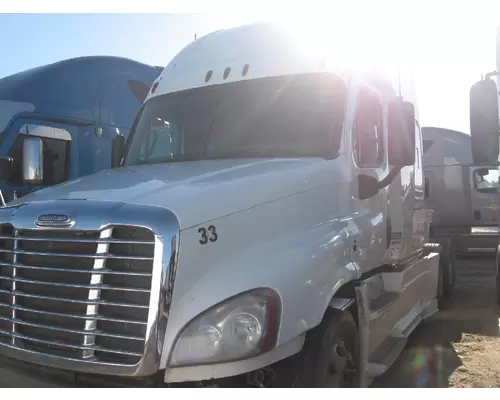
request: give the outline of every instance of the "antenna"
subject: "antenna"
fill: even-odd
[[[399,64],[397,69],[398,73],[398,85],[399,97],[402,98],[401,75],[401,67]]]

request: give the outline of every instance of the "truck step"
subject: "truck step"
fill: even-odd
[[[393,338],[400,339],[407,339],[415,329],[420,323],[422,320],[421,314],[420,313],[415,316],[416,317],[402,329],[397,329],[393,334]]]
[[[432,301],[427,304],[424,310],[422,319],[426,319],[439,312],[438,301],[437,299],[433,299]]]
[[[378,318],[396,301],[399,296],[399,293],[389,292],[382,292],[380,295],[370,301],[370,322]]]
[[[404,339],[390,338],[383,343],[382,343],[376,351],[371,356],[367,368],[367,374],[368,378],[375,378],[385,373],[397,359],[403,350],[406,344],[406,340]]]

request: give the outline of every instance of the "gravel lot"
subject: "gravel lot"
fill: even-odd
[[[499,323],[500,313],[495,301],[495,267],[493,258],[480,257],[457,260],[457,278],[454,296],[448,307],[435,315],[415,330],[404,353],[386,374],[373,383],[372,387],[500,387],[500,346]]]

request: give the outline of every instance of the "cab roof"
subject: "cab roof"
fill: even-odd
[[[333,35],[326,40],[318,34],[290,29],[284,25],[274,21],[265,21],[213,32],[191,43],[178,53],[165,68],[154,84],[148,98],[179,91],[227,83],[268,77],[320,72],[330,72],[346,78],[354,73],[365,71],[366,58],[361,63],[354,57],[371,48],[363,39],[354,44],[345,39],[350,35]],[[396,92],[400,86],[398,70],[375,65],[367,66],[370,71],[384,72],[385,77]],[[370,62],[378,60],[372,57]]]
[[[149,88],[154,80],[164,68],[145,64],[127,58],[111,56],[87,56],[64,60],[23,71],[0,79],[0,100],[33,104],[36,113],[52,115],[85,121],[102,123],[122,127],[130,128],[141,103],[136,97],[129,86],[129,81],[140,81]]]

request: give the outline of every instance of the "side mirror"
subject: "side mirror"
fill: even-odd
[[[112,147],[111,167],[116,168],[120,167],[122,159],[124,155],[125,147],[125,139],[123,135],[116,135],[113,140]]]
[[[498,162],[499,150],[499,138],[500,130],[498,100],[498,93],[496,84],[492,79],[487,79],[475,83],[470,90],[470,127],[472,156],[475,164],[492,164]]]
[[[358,177],[358,193],[356,197],[361,200],[365,200],[370,198],[374,196],[378,193],[380,188],[380,184],[378,180],[374,177],[368,175],[360,174]]]
[[[389,164],[400,167],[411,166],[415,164],[415,111],[412,103],[398,99],[389,104],[388,113],[388,154]]]
[[[23,141],[22,172],[23,182],[27,184],[41,184],[43,181],[43,144],[41,138],[35,137],[25,136]]]
[[[8,180],[11,176],[13,169],[14,162],[13,158],[9,157],[3,157],[1,158],[0,159],[0,180]]]

